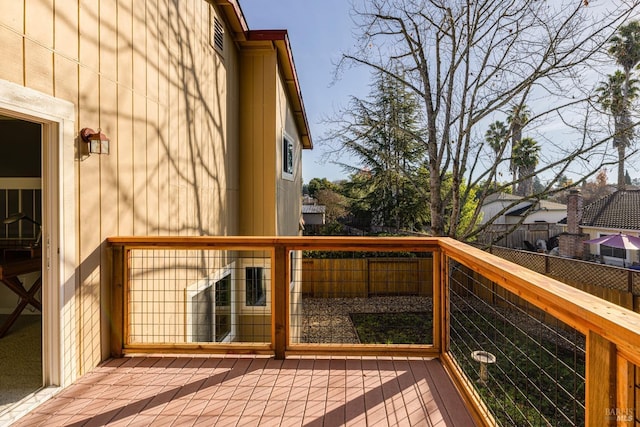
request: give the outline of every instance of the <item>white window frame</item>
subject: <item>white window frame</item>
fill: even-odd
[[[212,341],[216,343],[226,343],[235,342],[237,335],[237,315],[233,298],[234,292],[235,274],[234,263],[232,263],[218,270],[213,274],[187,286],[185,290],[185,338],[187,342],[195,342],[192,326],[194,321],[190,306],[193,297],[209,287],[213,287],[212,310],[212,316],[211,323],[215,339],[215,318],[216,314],[215,293],[215,284],[229,275],[231,282],[231,297],[230,301],[231,313],[231,329],[228,335],[221,341]]]
[[[282,178],[293,182],[295,174],[296,168],[296,143],[295,139],[290,136],[287,132],[283,131],[281,142],[281,162]],[[291,170],[289,171],[287,167],[289,163],[288,160],[289,146],[291,147],[290,151],[291,157]]]
[[[271,279],[270,274],[271,270],[270,263],[255,263],[247,262],[242,264],[239,274],[238,286],[240,302],[240,308],[243,314],[266,314],[270,313],[272,300],[271,297]],[[265,289],[265,305],[246,305],[246,268],[251,267],[259,267],[263,269],[263,282]]]

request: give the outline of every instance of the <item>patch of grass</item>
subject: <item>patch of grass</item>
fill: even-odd
[[[433,344],[433,335],[432,312],[411,312],[391,313],[387,312],[385,313],[350,313],[351,320],[356,330],[360,342],[364,344]]]

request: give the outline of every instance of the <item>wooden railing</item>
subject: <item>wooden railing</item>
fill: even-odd
[[[269,352],[280,358],[297,353],[418,355],[439,357],[464,396],[477,419],[484,424],[491,423],[492,415],[469,382],[450,351],[448,299],[450,262],[460,263],[490,281],[580,332],[586,336],[586,425],[615,425],[616,421],[634,412],[638,399],[638,368],[640,364],[640,315],[612,304],[574,288],[450,238],[274,237],[116,237],[107,239],[112,248],[113,264],[111,314],[112,323],[111,348],[113,355],[144,351]],[[131,343],[127,321],[129,308],[130,252],[136,250],[201,250],[220,249],[245,252],[262,251],[268,254],[271,270],[271,342],[259,345],[203,344],[137,345]],[[346,345],[295,343],[290,338],[290,312],[291,252],[308,250],[419,252],[432,253],[433,345],[372,345],[352,344]]]

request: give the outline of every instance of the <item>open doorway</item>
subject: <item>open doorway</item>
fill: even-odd
[[[44,386],[43,380],[42,253],[42,136],[43,132],[40,124],[0,114],[0,220],[0,317],[0,414]]]

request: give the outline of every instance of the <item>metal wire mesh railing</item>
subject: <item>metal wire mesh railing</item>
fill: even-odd
[[[433,345],[433,311],[432,307],[433,279],[432,275],[433,261],[430,253],[409,253],[379,252],[373,253],[349,251],[300,251],[292,253],[292,277],[298,279],[292,283],[290,296],[291,342],[299,344],[404,344]]]
[[[109,238],[114,251],[110,309],[112,354],[116,355],[156,351],[261,352],[283,359],[289,354],[407,355],[439,357],[466,398],[475,417],[499,425],[572,426],[591,425],[635,411],[639,391],[640,339],[637,314],[450,238],[370,238],[187,237]],[[430,332],[432,336],[409,337],[409,332]],[[369,335],[359,329],[359,324],[376,333]]]
[[[498,425],[511,426],[580,426],[585,424],[585,336],[476,273],[457,263],[450,261],[450,348],[452,354],[489,410]]]
[[[203,346],[257,344],[272,345],[273,299],[273,259],[271,250],[184,249],[134,249],[129,250],[126,306],[127,346]],[[289,260],[289,343],[294,344],[396,344],[425,346],[433,344],[433,260],[430,252],[306,251],[291,249],[286,252]]]
[[[130,252],[129,264],[128,309],[129,344],[242,343],[271,342],[271,288],[270,253],[262,251],[198,250],[168,249],[135,249]]]

